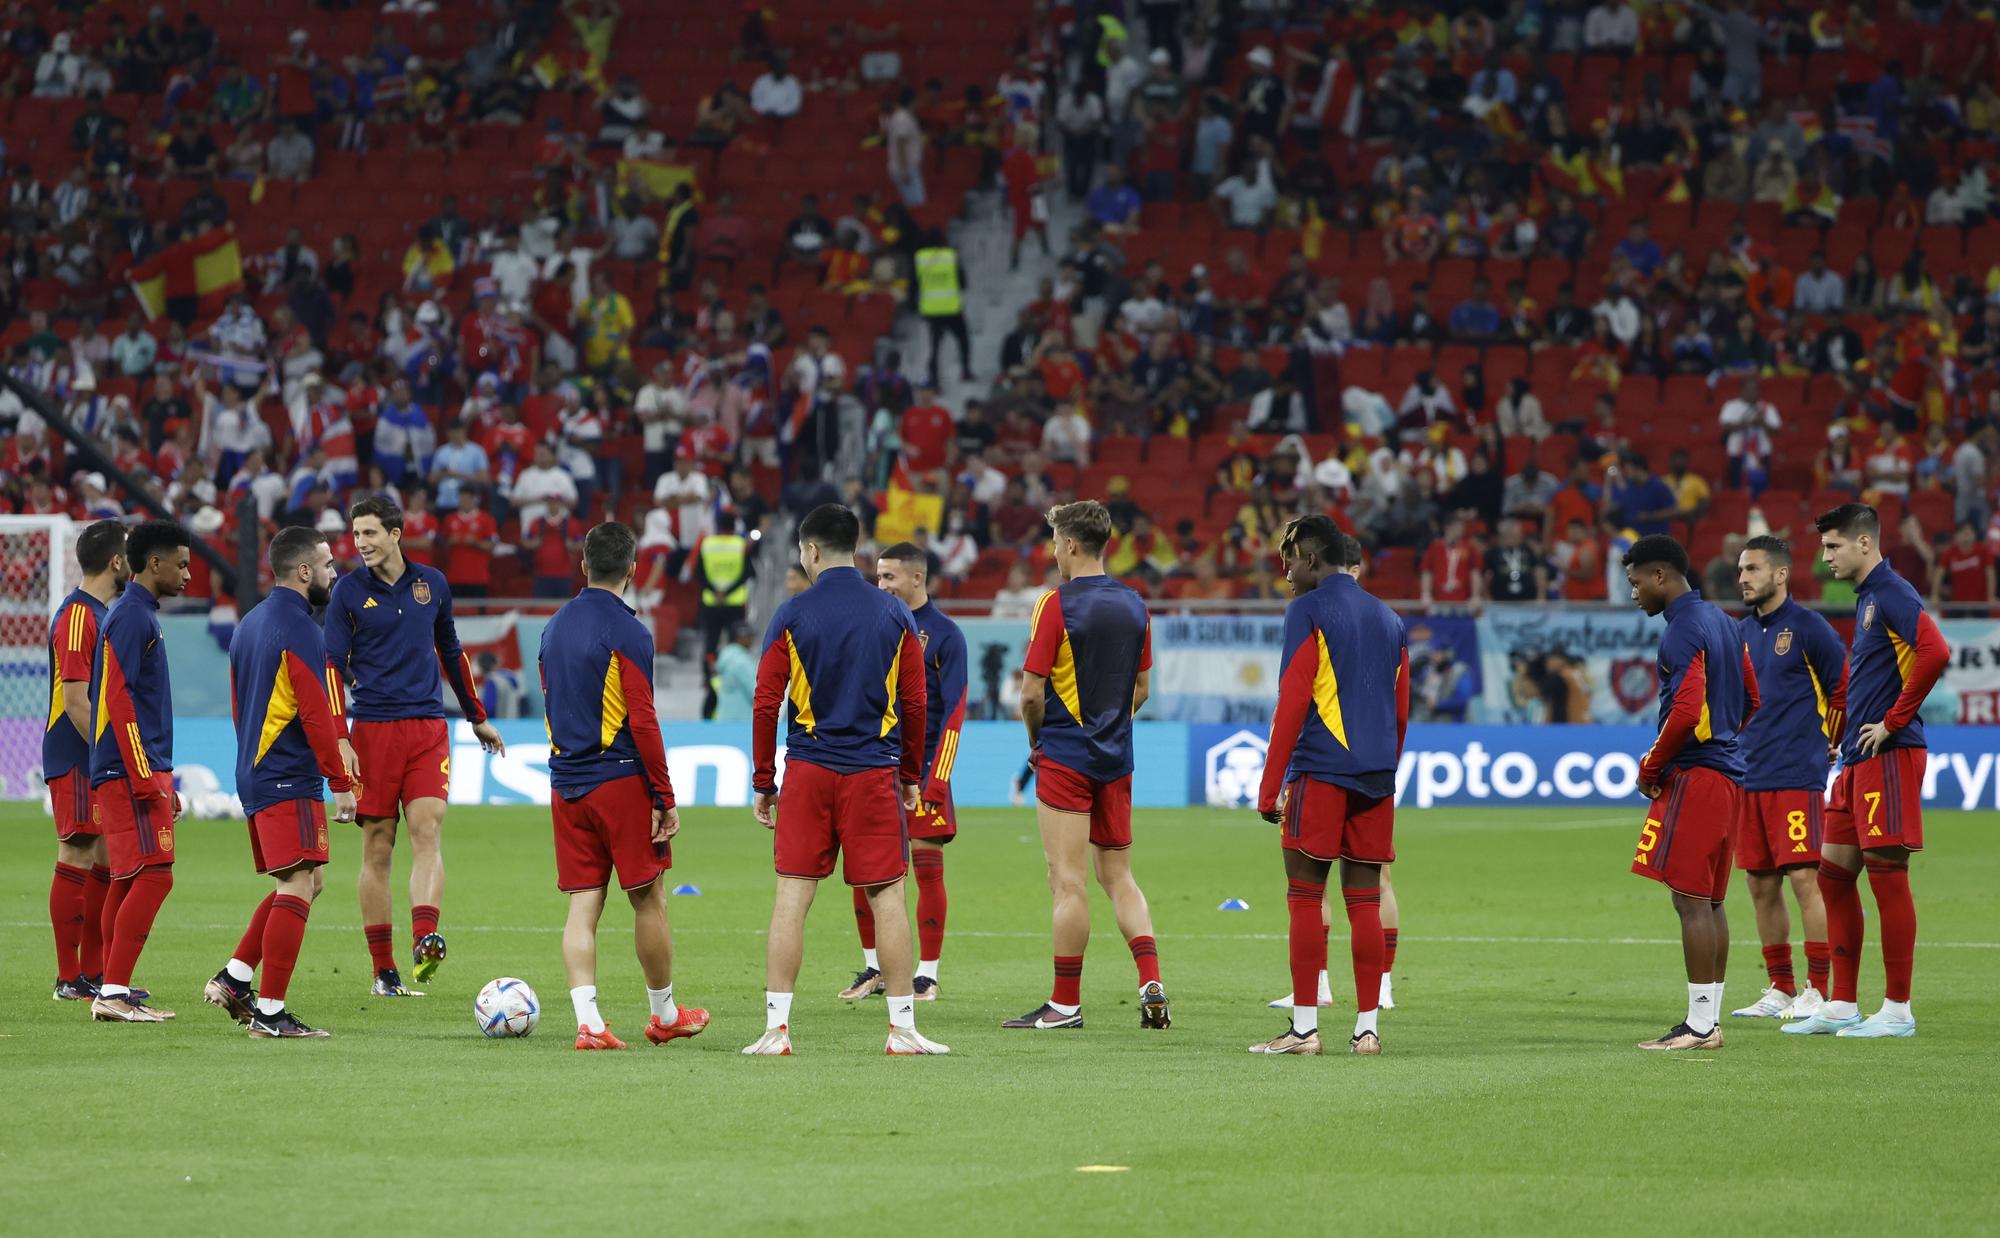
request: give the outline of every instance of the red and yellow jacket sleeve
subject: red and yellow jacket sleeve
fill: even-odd
[[[102,642],[98,713],[96,731],[99,736],[108,728],[112,733],[135,798],[144,801],[165,798],[153,781],[153,773],[145,753],[134,703],[131,697],[127,667],[138,667],[142,651],[142,634],[134,630],[134,625],[109,625]]]
[[[1038,601],[1031,623],[1031,634],[1024,658],[1023,668],[1027,673],[1045,678],[1051,674],[1057,654],[1065,633],[1059,594],[1051,590]]]
[[[1902,691],[1881,721],[1890,731],[1900,730],[1915,718],[1924,700],[1942,675],[1949,662],[1949,647],[1930,614],[1919,611],[1911,638],[1907,643],[1910,655],[1904,670]]]
[[[1742,647],[1742,671],[1744,679],[1744,702],[1741,726],[1746,728],[1761,706],[1760,689],[1747,642]]]
[[[791,676],[790,633],[780,630],[766,647],[759,663],[753,702],[753,791],[764,794],[776,794],[777,788],[775,769],[778,725]]]
[[[627,712],[627,724],[649,783],[664,809],[674,807],[676,802],[667,763],[664,740],[658,719],[650,670],[644,669],[626,652],[615,650],[611,656],[617,661]]]
[[[351,738],[347,720],[347,701],[343,677],[329,658],[324,671],[325,687],[337,740],[347,740]]]
[[[58,627],[54,648],[58,680],[62,682],[90,682],[98,635],[97,617],[89,607],[80,603],[72,603]]]
[[[352,791],[353,784],[338,748],[341,734],[331,702],[327,694],[327,673],[316,668],[295,650],[287,649],[282,655],[284,672],[290,682],[300,724],[306,736],[322,775],[327,778],[330,789],[336,792]]]
[[[1411,685],[1409,652],[1406,646],[1402,651],[1396,682],[1397,754],[1399,758],[1404,749],[1411,709],[1410,704]]]
[[[439,608],[434,625],[434,641],[439,659],[442,676],[456,698],[465,717],[475,724],[486,721],[486,713],[480,700],[473,668],[460,643],[453,615],[451,597],[448,588],[440,586]]]
[[[1319,642],[1314,637],[1316,630],[1304,616],[1288,612],[1285,631],[1286,650],[1281,671],[1277,704],[1274,712],[1258,799],[1258,812],[1265,813],[1275,812],[1286,775],[1313,700],[1313,690],[1320,668]]]
[[[1654,744],[1641,760],[1638,781],[1643,786],[1658,786],[1669,762],[1679,753],[1698,726],[1707,691],[1705,653],[1696,652],[1682,675],[1666,720]]]
[[[898,653],[898,716],[901,744],[900,781],[906,785],[920,785],[924,780],[925,743],[927,714],[927,692],[921,649],[914,628],[903,632]]]

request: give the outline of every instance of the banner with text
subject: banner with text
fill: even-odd
[[[1651,724],[1657,709],[1657,656],[1663,621],[1636,611],[1577,611],[1495,608],[1478,618],[1478,645],[1484,677],[1482,691],[1468,720],[1492,724],[1546,723]]]

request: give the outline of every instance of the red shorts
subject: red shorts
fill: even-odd
[[[360,772],[357,817],[397,819],[399,808],[421,798],[447,799],[450,775],[450,734],[448,722],[442,718],[351,722],[349,730]]]
[[[1667,772],[1661,795],[1650,804],[1630,871],[1661,882],[1680,895],[1721,903],[1725,896],[1731,869],[1730,842],[1733,825],[1742,814],[1743,793],[1738,784],[1717,770],[1697,767]]]
[[[248,825],[253,862],[259,874],[281,873],[300,866],[315,867],[327,864],[329,856],[327,821],[324,801],[315,799],[298,799],[279,802],[260,810],[249,818]]]
[[[54,818],[57,841],[68,843],[88,843],[98,835],[98,828],[91,810],[92,798],[87,768],[78,767],[47,782]]]
[[[940,843],[949,843],[956,835],[955,806],[948,788],[944,799],[936,805],[933,813],[927,805],[909,816],[908,833],[910,838]]]
[[[111,876],[122,879],[136,874],[144,868],[170,866],[174,861],[174,814],[176,796],[170,771],[155,772],[152,782],[164,798],[144,801],[135,796],[131,779],[113,779],[92,789],[92,809],[99,833],[105,837]]]
[[[1901,746],[1844,767],[1836,777],[1826,808],[1825,843],[1872,848],[1901,847],[1911,851],[1923,850],[1921,795],[1927,760],[1927,749]]]
[[[574,799],[551,794],[558,887],[567,892],[605,888],[615,868],[622,890],[644,889],[672,866],[670,843],[651,840],[651,816],[655,797],[645,777],[634,775],[607,782]]]
[[[877,886],[901,879],[908,869],[907,835],[901,807],[899,770],[889,767],[842,773],[799,759],[788,759],[779,795],[774,840],[774,865],[778,875],[814,880],[830,877],[839,856],[846,885],[861,887]]]
[[[1089,815],[1090,821],[1089,843],[1105,849],[1125,849],[1131,846],[1133,839],[1131,823],[1131,774],[1109,782],[1097,780],[1043,756],[1038,759],[1036,769],[1037,796],[1040,803],[1060,812]]]
[[[1819,790],[1789,789],[1742,792],[1742,810],[1735,823],[1734,842],[1736,868],[1752,872],[1769,872],[1800,865],[1818,866],[1823,828],[1824,795]]]
[[[1286,786],[1282,824],[1282,847],[1325,862],[1344,859],[1356,863],[1386,865],[1394,862],[1393,835],[1394,795],[1370,798],[1348,788],[1310,776],[1296,776]]]

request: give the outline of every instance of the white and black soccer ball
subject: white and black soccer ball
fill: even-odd
[[[480,991],[475,1000],[474,1009],[476,1022],[483,1035],[493,1039],[526,1037],[536,1028],[539,1016],[539,1000],[530,986],[519,978],[503,977],[488,982]]]

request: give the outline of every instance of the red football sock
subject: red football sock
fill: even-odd
[[[931,850],[917,850],[911,855],[918,892],[917,908],[919,959],[923,961],[940,960],[946,922],[948,902],[944,877],[944,852]]]
[[[1287,906],[1289,917],[1288,944],[1294,1004],[1316,1004],[1319,974],[1325,967],[1327,949],[1325,927],[1321,914],[1321,904],[1324,894],[1324,883],[1288,881]]]
[[[1357,1010],[1364,1013],[1378,1008],[1381,976],[1383,971],[1384,936],[1380,921],[1380,888],[1342,889],[1349,923],[1352,962],[1355,980]]]
[[[394,970],[397,966],[392,944],[393,930],[391,924],[365,924],[364,932],[375,971]]]
[[[1831,949],[1827,941],[1809,941],[1804,946],[1808,967],[1809,985],[1823,995],[1828,991]]]
[[[1787,995],[1797,995],[1792,961],[1792,952],[1789,943],[1763,946],[1762,953],[1771,985]]]
[[[103,963],[108,965],[112,944],[115,939],[116,922],[124,900],[130,890],[133,878],[128,877],[110,881],[105,902],[100,915],[99,926],[102,943]],[[94,978],[102,979],[103,971],[101,967],[98,972],[88,973]]]
[[[108,935],[104,930],[104,909],[111,884],[109,869],[102,865],[93,865],[88,871],[85,888],[84,923],[80,945],[79,970],[86,976],[102,975],[104,967],[104,948]]]
[[[1870,885],[1878,911],[1879,929],[1885,973],[1885,1000],[1904,1002],[1910,1001],[1914,949],[1917,933],[1917,919],[1906,863],[1868,860],[1866,864]]]
[[[1818,871],[1818,882],[1827,916],[1832,982],[1827,994],[1830,1001],[1856,1002],[1859,964],[1864,927],[1863,911],[1856,885],[1857,874],[1823,860]]]
[[[436,931],[440,915],[438,907],[427,905],[413,905],[411,909],[412,935],[413,943]]]
[[[1393,973],[1399,936],[1399,930],[1394,928],[1384,928],[1382,933],[1383,939],[1383,974]]]
[[[1137,967],[1140,986],[1159,981],[1160,977],[1157,946],[1154,937],[1146,934],[1129,939],[1128,945]]]
[[[1083,956],[1059,956],[1054,956],[1054,984],[1050,1003],[1072,1007],[1080,1006],[1080,983],[1083,966]]]
[[[266,920],[261,946],[263,971],[258,993],[261,998],[283,1001],[296,963],[309,915],[310,902],[292,895],[274,894],[261,911]]]
[[[274,900],[280,897],[275,891],[266,895],[254,911],[248,926],[232,956],[236,960],[244,963],[254,970],[263,959],[267,924]]]
[[[105,974],[105,983],[129,987],[137,960],[145,945],[158,912],[173,885],[172,866],[146,867],[129,879],[127,891],[118,908],[114,934]]]
[[[49,898],[49,913],[54,934],[57,964],[57,978],[62,981],[72,979],[80,974],[79,955],[85,920],[87,870],[57,861],[54,870]]]
[[[864,950],[872,950],[876,948],[876,927],[872,908],[863,889],[856,886],[852,891],[854,911],[860,943]]]

